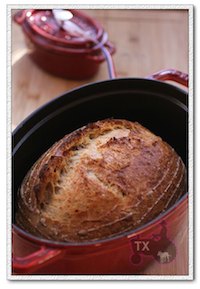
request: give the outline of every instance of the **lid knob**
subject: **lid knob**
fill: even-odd
[[[95,42],[95,39],[91,31],[91,28],[90,30],[86,30],[76,23],[70,20],[74,17],[71,11],[67,10],[61,10],[63,9],[56,10],[58,9],[52,9],[53,15],[58,25],[64,30],[72,37],[82,38],[85,40],[89,40]]]

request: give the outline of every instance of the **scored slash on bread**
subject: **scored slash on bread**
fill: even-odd
[[[24,179],[18,193],[18,207],[16,215],[16,223],[28,232],[44,238],[67,242],[80,242],[105,239],[136,228],[153,219],[176,202],[185,191],[185,167],[182,161],[173,148],[138,123],[125,120],[105,119],[88,125],[65,136],[40,157],[30,170]]]

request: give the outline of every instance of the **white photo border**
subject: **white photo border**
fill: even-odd
[[[59,5],[50,4],[52,5],[40,4],[36,5],[32,4],[23,4],[19,5],[7,4],[7,124],[8,122],[7,131],[7,191],[8,195],[7,202],[7,276],[8,280],[193,280],[193,244],[193,191],[194,183],[193,179],[194,175],[193,168],[193,130],[194,126],[193,119],[194,121],[193,106],[193,71],[194,67],[193,62],[193,51],[194,47],[193,32],[193,5],[189,4],[190,5],[181,4],[177,5],[171,4],[135,4],[131,5],[115,4],[106,5],[80,4],[74,5],[70,4],[66,5],[61,4],[58,8],[85,9],[145,9],[149,10],[153,9],[158,10],[163,10],[167,9],[172,10],[188,10],[189,26],[189,94],[188,99],[189,113],[188,126],[189,130],[188,139],[189,144],[188,161],[188,167],[189,175],[188,173],[189,207],[189,271],[188,275],[111,275],[12,275],[12,241],[11,237],[12,231],[12,194],[11,189],[12,185],[11,162],[11,133],[12,135],[11,121],[12,117],[11,112],[11,57],[11,10],[14,9],[52,9]]]

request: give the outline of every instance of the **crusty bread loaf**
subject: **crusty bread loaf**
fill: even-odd
[[[16,215],[16,223],[28,232],[49,239],[70,242],[79,242],[103,239],[134,229],[151,220],[168,208],[185,192],[185,168],[181,159],[171,147],[160,138],[139,124],[124,120],[107,119],[90,124],[67,135],[55,144],[35,163],[26,176],[18,193],[18,209]]]

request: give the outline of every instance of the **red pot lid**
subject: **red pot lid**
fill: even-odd
[[[90,49],[95,46],[94,42],[89,39],[90,38],[97,40],[98,42],[107,41],[104,36],[104,31],[101,25],[95,20],[80,11],[74,10],[23,10],[20,15],[16,15],[15,19],[18,23],[22,24],[25,31],[36,43],[46,45],[44,43],[67,48],[82,49]],[[83,32],[85,36],[88,35],[88,38],[86,38],[79,32]]]

